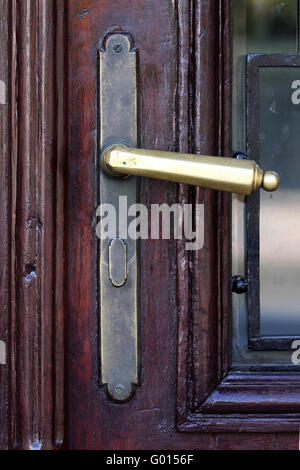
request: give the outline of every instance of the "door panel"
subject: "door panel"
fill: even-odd
[[[78,4],[73,1],[69,11],[69,81],[70,116],[76,115],[69,141],[69,155],[74,163],[69,178],[69,210],[75,220],[68,239],[71,251],[78,254],[69,263],[69,290],[75,293],[69,304],[69,312],[84,302],[84,317],[82,308],[69,318],[70,381],[69,385],[70,429],[74,430],[70,437],[70,447],[117,448],[214,448],[217,444],[209,432],[277,430],[286,431],[297,428],[297,418],[290,417],[274,426],[274,418],[265,415],[255,419],[252,415],[255,411],[271,413],[278,402],[276,395],[268,408],[257,389],[261,381],[266,382],[265,393],[272,393],[272,386],[282,378],[272,375],[249,376],[234,372],[227,377],[230,361],[230,293],[229,221],[230,197],[224,194],[151,180],[141,179],[141,202],[150,207],[151,203],[196,202],[205,204],[205,243],[203,251],[187,253],[182,242],[142,240],[140,255],[140,303],[141,385],[134,400],[122,406],[109,402],[103,389],[99,389],[98,306],[96,302],[98,287],[96,266],[97,244],[90,227],[95,223],[96,192],[95,163],[97,156],[96,124],[97,120],[95,54],[106,34],[115,31],[130,33],[139,52],[140,108],[141,147],[211,154],[230,155],[230,65],[229,3],[217,5],[210,2],[200,2],[193,6],[189,2],[165,3],[155,6],[144,1],[132,10],[127,3],[111,8],[104,2],[93,2],[78,22]],[[284,395],[287,385],[283,377],[280,392],[283,396],[280,412],[284,411]],[[76,111],[84,108],[85,119],[81,122]],[[243,420],[234,416],[239,412],[244,413]],[[240,389],[245,391],[243,404],[241,398]],[[128,429],[128,421],[133,422],[135,427]],[[273,438],[270,434],[267,438],[273,447]],[[104,415],[105,427],[99,425]],[[84,351],[76,346],[86,344]],[[161,11],[158,19],[155,11]]]
[[[72,77],[69,112],[75,116],[74,132],[70,136],[69,156],[73,160],[70,184],[69,205],[73,218],[72,231],[70,235],[70,250],[79,254],[84,248],[84,256],[74,257],[70,264],[69,289],[73,290],[78,283],[82,286],[70,300],[70,308],[76,310],[70,319],[68,329],[70,341],[70,373],[71,381],[69,403],[71,410],[69,427],[75,431],[70,437],[70,447],[83,446],[99,448],[193,448],[199,444],[209,448],[215,443],[211,436],[189,436],[175,433],[176,394],[177,314],[177,277],[182,276],[180,301],[184,310],[188,308],[188,292],[189,274],[185,252],[177,252],[175,242],[164,240],[150,240],[140,243],[140,307],[141,385],[136,391],[135,399],[124,405],[115,405],[107,399],[104,389],[99,388],[99,349],[98,328],[99,310],[97,302],[97,241],[91,228],[96,222],[95,218],[97,199],[95,172],[95,163],[97,152],[97,112],[96,99],[97,70],[95,66],[95,57],[106,34],[116,29],[131,33],[139,53],[140,101],[139,107],[140,113],[141,146],[147,148],[188,151],[189,102],[188,83],[188,58],[189,42],[188,35],[189,9],[186,5],[177,10],[168,2],[161,3],[141,2],[132,10],[132,2],[122,2],[111,9],[111,2],[92,2],[78,29],[78,2],[71,2],[69,13],[69,30],[74,32],[71,36],[69,73],[73,69]],[[147,205],[164,202],[170,204],[177,201],[177,189],[174,184],[142,179],[141,202]],[[186,187],[180,189],[180,199],[195,197]],[[215,143],[216,127],[211,124],[210,134],[214,137],[205,136]],[[183,37],[179,58],[177,41],[180,30]],[[77,110],[83,105],[85,117],[81,122]],[[83,351],[77,349],[76,344],[86,344],[87,348]],[[84,299],[84,311],[78,307]],[[79,208],[74,210],[74,197]],[[81,238],[80,247],[77,240],[80,232]],[[90,378],[87,386],[86,374]],[[182,260],[178,266],[177,257]],[[82,179],[82,170],[86,173]],[[72,59],[74,53],[76,64]],[[79,183],[84,180],[85,186]],[[98,425],[105,422],[104,427]]]
[[[96,235],[99,177],[98,53],[107,34],[118,31],[132,35],[138,55],[140,145],[145,148],[215,155],[231,156],[231,78],[230,1],[110,0],[28,0],[3,2],[13,40],[8,43],[5,28],[0,30],[8,51],[8,67],[0,61],[0,70],[7,70],[12,79],[9,92],[10,111],[7,115],[9,130],[0,137],[10,149],[1,162],[7,169],[9,194],[2,196],[11,237],[6,266],[11,268],[10,285],[0,284],[1,294],[9,298],[8,313],[0,317],[0,340],[8,341],[9,365],[0,365],[10,400],[0,402],[3,448],[132,449],[276,449],[298,448],[296,407],[299,400],[296,386],[300,382],[296,373],[288,376],[260,371],[231,370],[231,272],[230,225],[231,196],[224,193],[142,178],[139,200],[149,208],[151,204],[203,203],[205,208],[205,237],[203,250],[185,251],[185,241],[163,240],[142,240],[140,244],[140,384],[133,399],[126,404],[116,404],[109,399],[100,383],[99,306],[98,241]],[[262,400],[269,393],[269,403]]]

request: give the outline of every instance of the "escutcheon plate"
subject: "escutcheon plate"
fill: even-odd
[[[107,395],[116,402],[124,402],[133,397],[135,385],[139,385],[138,370],[138,317],[137,294],[137,242],[128,237],[127,228],[121,221],[120,213],[127,218],[127,208],[136,203],[137,193],[137,184],[135,176],[125,179],[112,179],[100,170],[100,213],[101,219],[99,276],[100,282],[100,292],[101,386],[106,385]],[[136,53],[131,38],[124,34],[112,34],[105,39],[103,48],[99,53],[99,68],[100,150],[118,141],[132,147],[137,147],[137,98],[136,75]],[[114,207],[116,218],[116,231],[105,234],[107,227],[107,209]]]

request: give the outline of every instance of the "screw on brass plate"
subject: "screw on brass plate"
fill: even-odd
[[[134,392],[132,384],[123,382],[124,383],[113,383],[107,384],[107,389],[106,391],[108,395],[108,397],[117,403],[127,402],[129,400],[133,397]]]
[[[113,48],[114,52],[118,53],[122,52],[123,48],[124,47],[120,44],[117,44],[113,46]]]
[[[119,384],[115,386],[115,392],[119,395],[123,394],[125,392],[125,388],[124,385],[120,384]]]

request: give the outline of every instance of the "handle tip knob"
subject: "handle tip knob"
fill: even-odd
[[[279,185],[280,179],[278,173],[277,173],[274,171],[267,171],[264,173],[263,180],[263,187],[266,191],[270,191],[271,192],[277,190]]]

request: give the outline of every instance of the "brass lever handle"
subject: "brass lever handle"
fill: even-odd
[[[205,156],[158,151],[130,148],[122,144],[114,144],[103,149],[101,160],[104,172],[108,175],[114,177],[122,177],[130,175],[143,176],[176,182],[195,185],[217,190],[249,195],[262,187],[268,191],[275,191],[279,185],[279,176],[276,172],[270,171],[264,172],[254,161],[248,160]]]

